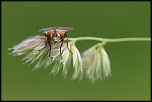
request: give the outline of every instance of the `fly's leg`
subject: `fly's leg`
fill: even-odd
[[[40,51],[44,49],[47,45],[47,40],[45,35],[45,44],[43,48],[37,51]]]
[[[60,48],[60,56],[62,60],[62,54],[61,50],[63,43],[63,39],[60,41],[62,42]]]
[[[67,46],[68,50],[72,53],[70,54],[73,54],[71,50],[69,49],[68,44],[68,36],[66,36],[67,38]]]
[[[49,58],[51,54],[51,45],[49,39],[48,42],[50,47],[49,52]]]

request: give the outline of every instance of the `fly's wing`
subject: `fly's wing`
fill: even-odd
[[[54,29],[60,29],[66,31],[73,30],[73,28],[71,27],[51,27],[49,28],[44,28],[37,30],[40,32],[48,31]]]
[[[71,27],[58,27],[62,30],[73,30],[73,28]]]
[[[53,28],[43,28],[38,30],[40,32],[48,31],[52,29]]]
[[[60,27],[56,28],[59,29],[63,31],[65,33],[71,30],[73,30],[73,28],[71,27]]]

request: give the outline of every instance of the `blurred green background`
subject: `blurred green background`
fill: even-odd
[[[111,38],[141,37],[150,37],[150,2],[2,2],[2,61],[2,100],[150,100],[151,81],[150,64],[150,42],[132,42],[110,43],[105,46],[105,48],[109,56],[111,61],[111,65],[112,75],[109,79],[104,79],[93,84],[90,83],[88,79],[84,79],[80,82],[77,80],[72,81],[71,76],[74,70],[71,68],[66,78],[64,79],[61,74],[62,70],[55,76],[49,75],[52,66],[46,69],[42,67],[40,70],[32,72],[34,65],[23,65],[21,60],[24,56],[15,57],[7,53],[11,52],[7,50],[7,49],[27,38],[30,36],[43,35],[43,34],[38,32],[38,29],[49,27],[60,26],[65,26],[72,27],[75,29],[69,32],[69,37],[92,36],[96,37]],[[81,41],[76,44],[79,49],[81,53],[85,50],[97,43],[98,42],[92,41]]]

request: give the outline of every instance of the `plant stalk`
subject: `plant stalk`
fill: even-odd
[[[74,41],[87,40],[92,40],[99,41],[112,42],[118,42],[131,41],[151,41],[151,38],[122,38],[112,39],[104,38],[90,37],[80,37],[76,38],[68,38],[69,40]]]

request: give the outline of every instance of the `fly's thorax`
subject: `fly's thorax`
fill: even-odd
[[[65,37],[65,33],[68,32],[63,30],[57,29],[56,30],[56,31],[60,36],[61,39],[64,39]]]
[[[46,36],[47,40],[51,41],[52,42],[60,42],[62,39],[59,32],[58,32],[51,30],[49,31],[45,31],[44,34]]]
[[[53,33],[51,38],[52,40],[53,41],[57,42],[61,42],[62,39],[59,33],[57,32],[55,33]]]
[[[61,42],[67,35],[66,34],[68,30],[54,29],[48,31],[44,31],[44,33],[47,38],[47,40],[51,41],[52,42]]]
[[[53,35],[51,37],[53,41],[58,42],[62,41],[66,36],[65,35],[66,32],[60,29],[54,29],[51,35]]]

